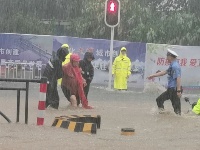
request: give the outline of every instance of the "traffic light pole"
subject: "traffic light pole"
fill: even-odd
[[[106,25],[109,27],[111,27],[111,33],[110,50],[110,56],[109,73],[108,90],[112,90],[111,86],[112,80],[112,71],[113,55],[113,50],[114,34],[114,27],[118,26],[118,25],[120,21],[120,0],[106,0],[105,5],[105,16],[104,20]]]
[[[110,49],[110,57],[109,72],[109,76],[108,89],[111,90],[112,76],[112,70],[113,56],[113,49],[114,35],[114,27],[111,27],[111,34]]]

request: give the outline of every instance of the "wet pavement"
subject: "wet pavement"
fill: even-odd
[[[11,91],[0,91],[1,96],[0,101],[0,110],[6,114],[11,119],[13,123],[9,124],[0,116],[0,150],[13,150],[17,149],[26,150],[26,149],[33,150],[37,149],[40,150],[57,150],[64,149],[75,150],[79,149],[84,150],[88,149],[95,150],[129,150],[133,149],[142,150],[200,150],[200,145],[199,141],[200,137],[200,118],[188,111],[191,106],[182,99],[182,115],[178,116],[174,114],[170,101],[165,101],[165,107],[166,111],[161,115],[157,110],[155,99],[161,91],[152,86],[144,92],[132,89],[126,92],[111,91],[107,91],[104,87],[95,85],[92,86],[89,94],[89,103],[95,108],[92,110],[85,110],[80,108],[75,110],[70,110],[68,107],[69,102],[64,97],[60,90],[59,91],[61,100],[59,110],[46,110],[45,117],[45,126],[36,126],[37,110],[38,101],[39,97],[38,93],[39,89],[37,84],[31,84],[29,92],[29,120],[28,125],[24,125],[24,100],[25,98],[23,92],[21,96],[20,123],[15,123],[16,119],[16,92]],[[75,133],[61,128],[51,127],[54,117],[63,115],[101,115],[102,120],[101,124],[101,128],[97,130],[97,134]],[[121,135],[121,128],[134,128],[136,133],[132,136],[125,136]],[[183,97],[186,96],[190,97],[191,102],[198,101],[199,93],[193,93],[187,92]]]

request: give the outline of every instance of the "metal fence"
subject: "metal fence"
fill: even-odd
[[[38,61],[34,62],[35,61],[29,62],[24,61],[22,62],[19,60],[12,61],[10,60],[1,59],[0,66],[0,78],[4,78],[23,79],[41,79],[42,74],[44,69],[46,65],[47,64],[42,64],[42,61]]]

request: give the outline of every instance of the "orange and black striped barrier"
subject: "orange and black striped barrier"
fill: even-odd
[[[56,117],[52,125],[52,126],[64,128],[74,132],[83,132],[95,134],[97,133],[97,129],[100,129],[101,120],[101,116],[99,115],[95,116],[89,115],[71,115],[69,116],[64,116]]]

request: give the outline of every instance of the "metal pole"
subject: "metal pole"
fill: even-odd
[[[17,117],[16,122],[19,122],[19,118],[20,108],[20,90],[17,90]]]
[[[41,68],[39,68],[39,79],[41,79]]]
[[[35,73],[35,68],[33,67],[32,74],[32,78],[33,80],[34,71]]]
[[[18,64],[16,64],[16,78],[18,78]]]
[[[14,69],[12,69],[13,73],[13,79],[14,77],[15,70],[15,66],[14,63],[12,68]]]
[[[9,63],[8,66],[8,78],[10,78],[9,67]]]
[[[112,68],[113,54],[113,48],[114,34],[114,27],[111,27],[111,37],[110,50],[110,59],[109,72],[109,76],[108,89],[112,90],[111,89],[111,85],[112,75]]]
[[[26,82],[26,93],[25,106],[25,124],[28,124],[28,98],[29,86],[29,82]]]
[[[1,114],[4,118],[5,119],[9,122],[7,123],[11,123],[11,120],[4,114],[0,111],[0,116]]]
[[[24,72],[24,79],[26,78],[25,75],[25,70],[26,72],[25,68],[26,70],[25,65],[23,70]]]
[[[7,65],[5,65],[5,78],[7,78]]]

